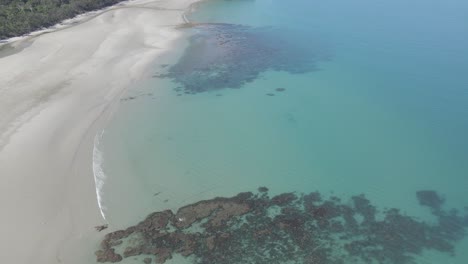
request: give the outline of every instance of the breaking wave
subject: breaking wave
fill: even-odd
[[[103,188],[106,178],[106,176],[102,167],[103,161],[103,153],[99,149],[100,141],[105,131],[103,131],[96,135],[94,140],[93,155],[93,172],[95,183],[96,192],[98,205],[102,216],[105,221],[106,219],[104,211],[107,209],[103,205],[102,200]]]

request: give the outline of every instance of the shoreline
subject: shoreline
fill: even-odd
[[[76,15],[76,16],[62,21],[52,26],[33,31],[23,35],[0,40],[0,58],[12,55],[21,51],[25,48],[31,45],[35,38],[42,36],[42,35],[56,32],[80,25],[81,24],[93,19],[108,12],[126,8],[145,8],[147,4],[151,4],[154,0],[126,0],[111,6],[104,7],[104,8]],[[193,12],[193,5],[203,1],[199,0],[197,1],[192,1],[183,13],[182,16],[184,23],[191,23],[186,17],[186,12]],[[164,10],[171,11],[171,9],[160,8],[159,10],[163,11]],[[157,9],[157,7],[152,7],[153,9]]]
[[[79,14],[74,17],[66,19],[54,25],[49,27],[45,27],[22,35],[4,39],[0,39],[0,47],[10,44],[16,44],[23,41],[33,38],[38,37],[44,34],[51,33],[69,28],[78,25],[94,18],[98,16],[107,11],[110,11],[117,8],[127,4],[131,4],[132,0],[126,0],[111,6],[108,6],[100,9],[87,12]]]
[[[80,263],[94,253],[85,249],[94,247],[101,235],[93,227],[105,223],[98,206],[93,169],[93,152],[95,136],[102,130],[118,106],[122,94],[132,85],[148,75],[148,69],[156,58],[171,48],[171,43],[181,36],[173,26],[185,23],[184,14],[196,0],[180,0],[162,3],[144,0],[125,2],[125,8],[120,8],[122,4],[112,7],[85,21],[44,34],[23,37],[21,41],[35,38],[27,47],[0,59],[0,85],[0,198],[5,214],[0,223],[0,231],[3,235],[0,244],[5,254],[2,258],[3,262],[18,263]]]
[[[106,12],[128,6],[131,7],[135,7],[138,5],[147,3],[152,1],[150,0],[145,1],[141,0],[125,0],[120,2],[113,5],[94,10],[79,14],[73,17],[65,19],[58,23],[52,26],[48,27],[44,27],[40,29],[27,33],[23,35],[4,39],[0,39],[0,49],[3,45],[14,44],[21,41],[26,40],[33,38],[38,37],[44,34],[51,33],[69,28],[86,22]],[[139,2],[135,5],[131,5],[135,2]]]

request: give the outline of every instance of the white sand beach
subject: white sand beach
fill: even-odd
[[[180,34],[173,26],[184,23],[184,13],[195,0],[145,1],[129,2],[94,14],[77,25],[60,29],[49,33],[20,39],[15,41],[29,41],[28,45],[17,53],[0,58],[0,207],[2,211],[0,219],[0,262],[23,264],[82,263],[82,258],[87,258],[95,245],[88,242],[101,235],[93,227],[105,223],[98,206],[92,164],[93,144],[95,136],[103,127],[117,105],[120,97],[127,87],[147,74],[148,66],[163,53]]]

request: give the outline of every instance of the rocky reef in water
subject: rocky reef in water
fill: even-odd
[[[268,27],[258,28],[240,25],[226,24],[199,24],[190,29],[195,31],[190,40],[190,44],[181,58],[175,65],[167,68],[167,72],[154,75],[154,77],[170,78],[181,87],[176,89],[181,93],[192,94],[226,88],[240,88],[246,83],[254,81],[263,72],[268,70],[283,71],[294,74],[305,73],[317,70],[318,62],[330,59],[329,49],[319,41],[304,43],[304,35],[293,33],[289,30],[282,30]]]
[[[277,263],[297,263],[332,264],[357,262],[402,264],[414,263],[415,256],[426,250],[435,250],[455,255],[454,244],[465,236],[465,229],[468,225],[468,216],[462,215],[455,210],[444,211],[444,200],[434,191],[421,191],[415,194],[420,204],[430,209],[435,219],[433,223],[424,222],[408,216],[396,209],[387,209],[380,212],[364,195],[355,196],[348,200],[344,201],[337,197],[324,198],[317,192],[307,194],[285,193],[272,197],[268,196],[268,189],[262,186],[256,194],[248,192],[239,194],[231,198],[216,198],[199,202],[182,207],[175,213],[169,210],[150,214],[146,219],[134,226],[107,234],[101,244],[101,248],[96,253],[98,262],[120,262],[123,258],[138,257],[144,263],[164,263],[175,254],[193,258],[194,263],[208,264],[217,263],[235,264],[248,263],[268,264]]]

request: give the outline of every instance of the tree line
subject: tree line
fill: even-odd
[[[22,35],[43,28],[53,26],[61,21],[75,16],[82,13],[103,8],[107,6],[113,5],[124,0],[0,0],[0,39],[4,39]]]

